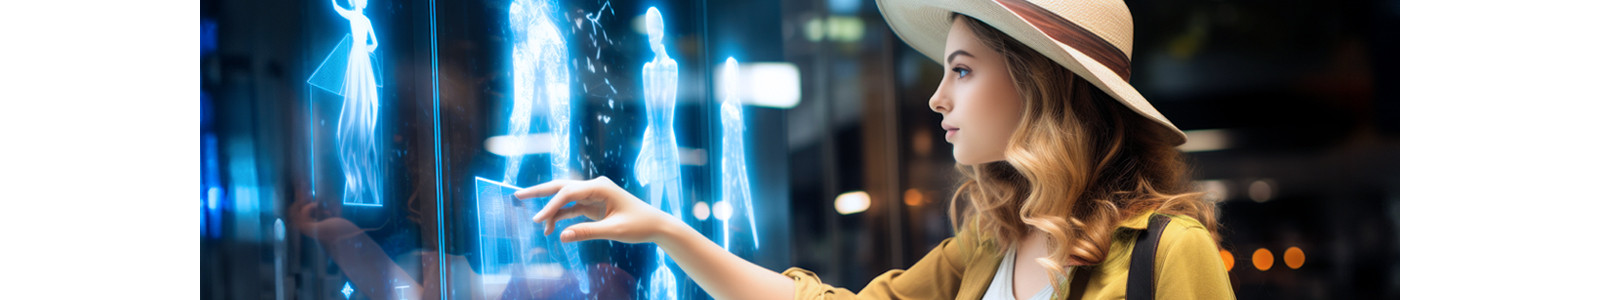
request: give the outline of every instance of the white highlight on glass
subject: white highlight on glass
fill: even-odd
[[[793,63],[777,62],[756,62],[736,66],[738,77],[719,76],[717,84],[721,86],[737,88],[736,94],[742,99],[743,104],[755,106],[784,109],[795,107],[801,99],[800,76],[799,70]],[[728,68],[724,65],[719,72],[727,72]]]
[[[834,204],[837,212],[842,215],[846,215],[863,212],[869,208],[871,203],[869,195],[863,191],[853,191],[841,194],[837,196]]]
[[[715,218],[722,221],[726,221],[731,218],[733,209],[729,201],[721,201],[712,206],[711,211]],[[724,230],[724,237],[732,235],[726,230]],[[726,228],[728,222],[724,222],[724,227]]]
[[[519,157],[525,155],[551,153],[556,147],[555,137],[548,133],[534,133],[518,136],[505,135],[489,137],[485,142],[485,149],[491,153],[509,158],[514,157]]]
[[[698,220],[705,220],[710,217],[711,211],[710,207],[705,202],[701,201],[696,201],[692,208],[694,217]]]

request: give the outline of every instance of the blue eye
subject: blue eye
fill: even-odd
[[[957,74],[959,78],[963,78],[969,74],[970,70],[963,68],[958,68],[952,68],[951,70]]]

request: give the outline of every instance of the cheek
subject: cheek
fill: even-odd
[[[984,86],[981,96],[975,105],[969,105],[974,109],[972,116],[987,134],[994,137],[999,141],[1005,141],[1016,128],[1022,116],[1022,99],[1008,81],[997,80]]]

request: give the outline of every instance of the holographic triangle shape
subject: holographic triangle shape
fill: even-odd
[[[352,39],[348,33],[340,39],[340,43],[333,47],[306,81],[309,85],[336,95],[343,96],[343,87],[346,70],[349,64],[348,57]],[[374,80],[377,87],[384,87],[382,60],[380,55],[382,51],[376,51],[369,56],[372,60]]]

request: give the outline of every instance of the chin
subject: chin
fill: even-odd
[[[966,166],[977,165],[969,160],[965,160],[958,156],[957,158],[956,156],[956,163],[959,165],[968,165]]]
[[[953,158],[956,160],[957,164],[964,165],[979,165],[987,163],[995,162],[1004,160],[1003,158],[999,159],[990,159],[982,157],[975,157],[972,155],[965,155],[960,151],[953,151]]]

